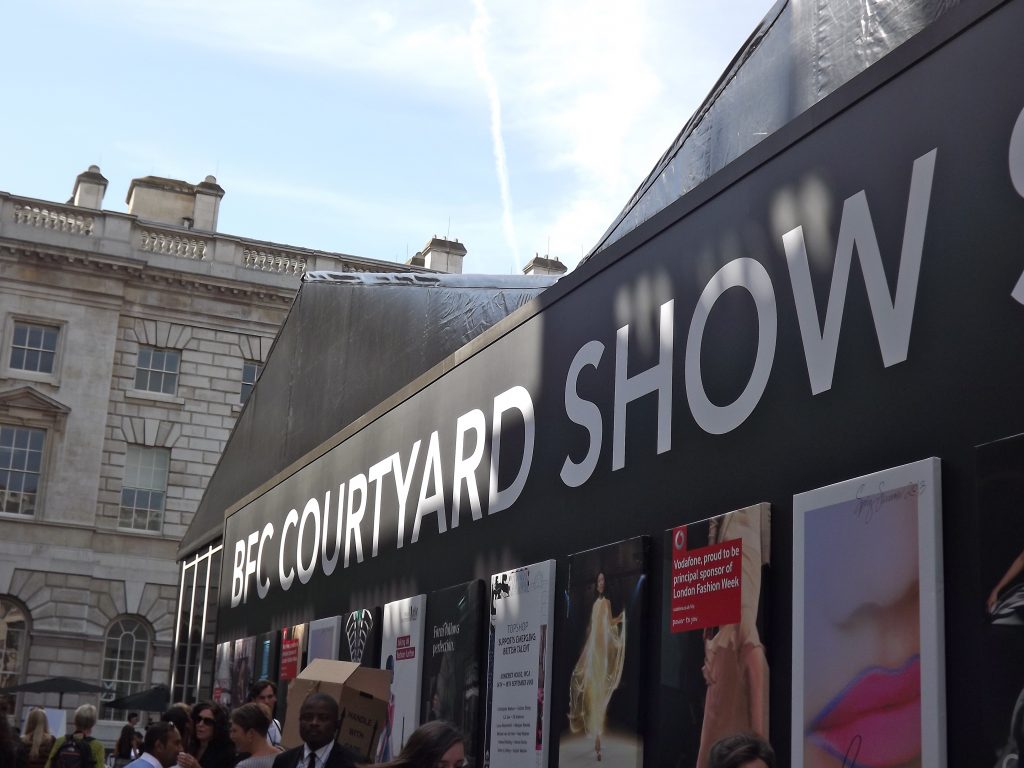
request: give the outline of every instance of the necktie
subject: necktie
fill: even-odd
[[[312,751],[309,754],[306,768],[316,768],[316,753]]]

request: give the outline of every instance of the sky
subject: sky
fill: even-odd
[[[604,0],[462,0],[350,2],[344,0],[35,0],[5,7],[0,46],[7,64],[0,135],[0,191],[64,203],[79,173],[96,163],[109,182],[103,208],[123,212],[130,179],[152,174],[197,183],[211,173],[225,191],[217,231],[249,238],[403,263],[436,235],[466,244],[465,273],[517,274],[534,255],[557,257],[570,268],[597,242],[772,5],[772,0],[608,2]]]

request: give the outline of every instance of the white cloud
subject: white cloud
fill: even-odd
[[[416,91],[417,97],[443,110],[478,102],[481,140],[491,137],[504,225],[501,237],[497,221],[488,248],[495,250],[500,237],[514,251],[543,251],[550,237],[552,254],[572,264],[597,241],[689,116],[750,30],[749,19],[736,19],[735,43],[709,57],[709,44],[693,26],[723,13],[719,8],[703,8],[691,0],[642,0],[625,4],[611,0],[522,0],[516,3],[493,0],[487,3],[486,56],[473,46],[473,19],[481,0],[439,3],[407,2],[335,3],[312,0],[105,0],[117,17],[177,43],[193,44],[315,73],[353,73],[362,81],[385,77]],[[460,147],[442,150],[455,156]],[[478,14],[477,41],[482,40]],[[494,186],[479,193],[493,195]]]

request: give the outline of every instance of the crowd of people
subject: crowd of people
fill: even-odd
[[[336,741],[341,719],[337,701],[324,693],[312,693],[301,705],[299,716],[300,746],[286,750],[280,746],[281,724],[273,717],[277,686],[263,679],[253,686],[248,702],[229,712],[215,702],[203,702],[196,705],[175,704],[140,735],[131,721],[122,728],[109,765],[126,768],[359,768],[367,763],[365,756],[356,755]],[[84,704],[74,712],[72,734],[55,738],[50,734],[45,710],[33,709],[26,719],[24,733],[16,738],[4,713],[0,713],[0,768],[62,768],[64,755],[71,749],[80,757],[76,764],[82,768],[102,768],[106,766],[103,745],[90,735],[97,721],[96,707]],[[466,768],[465,738],[454,726],[442,721],[430,721],[413,732],[398,757],[376,768]],[[754,734],[735,734],[719,740],[709,751],[709,768],[776,768],[775,756],[770,744]]]

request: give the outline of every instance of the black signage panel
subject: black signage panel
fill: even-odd
[[[978,534],[973,519],[973,446],[1024,430],[1024,281],[1024,51],[1014,30],[1024,29],[1024,3],[1014,1],[957,33],[969,12],[960,9],[903,47],[551,290],[531,315],[502,335],[488,334],[458,364],[236,513],[226,523],[219,623],[222,638],[255,634],[299,621],[439,589],[505,569],[648,533],[658,543],[664,529],[764,501],[773,504],[771,615],[778,618],[765,642],[772,667],[772,731],[787,740],[792,494],[933,455],[942,459],[949,715],[953,724],[977,691],[968,662],[982,621],[973,599],[978,563],[966,541]],[[964,732],[951,727],[949,765],[981,764]],[[657,765],[670,764],[671,744],[652,727],[647,752]],[[650,631],[652,660],[660,632]]]

